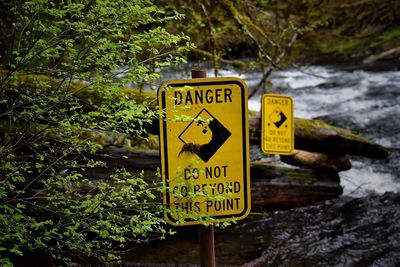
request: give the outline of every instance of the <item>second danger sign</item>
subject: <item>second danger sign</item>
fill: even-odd
[[[213,79],[199,79],[170,81],[162,85],[158,91],[159,105],[163,114],[160,126],[160,142],[162,173],[163,180],[168,189],[164,196],[164,203],[166,207],[166,218],[170,224],[178,225],[199,224],[202,220],[209,221],[216,220],[220,221],[237,220],[245,218],[250,210],[249,153],[247,100],[248,96],[247,86],[242,80],[234,78],[217,78]]]
[[[266,153],[279,154],[292,154],[294,147],[294,129],[293,106],[293,99],[288,96],[269,94],[264,94],[262,98],[262,151]]]

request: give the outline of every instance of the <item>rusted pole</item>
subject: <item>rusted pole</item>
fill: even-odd
[[[214,229],[213,225],[205,226],[200,224],[199,229],[199,233],[200,253],[200,257],[201,267],[216,267],[215,258],[215,252],[214,233]],[[192,69],[192,78],[207,78],[207,73],[206,69],[201,68],[199,69]]]
[[[215,255],[214,234],[214,229],[213,225],[206,226],[202,225],[199,225],[199,231],[200,253],[200,259],[201,267],[214,267],[216,266],[215,259]]]
[[[192,69],[192,76],[193,80],[195,78],[207,78],[207,70],[204,68],[195,68],[197,69]]]

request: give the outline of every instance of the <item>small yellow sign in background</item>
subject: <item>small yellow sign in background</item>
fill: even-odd
[[[202,220],[210,222],[237,220],[245,218],[250,211],[249,141],[248,130],[248,90],[244,81],[236,78],[204,78],[200,79],[170,81],[162,85],[158,91],[159,107],[163,114],[160,123],[160,142],[162,174],[163,181],[169,189],[164,195],[164,203],[167,207],[165,217],[169,223],[175,225],[181,225],[200,224]]]
[[[293,101],[292,97],[273,94],[264,94],[262,97],[262,148],[263,153],[278,154],[292,154],[294,147],[294,126],[293,105]]]

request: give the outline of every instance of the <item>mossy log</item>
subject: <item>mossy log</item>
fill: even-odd
[[[390,49],[380,53],[372,55],[363,60],[363,63],[366,64],[372,64],[378,61],[383,60],[389,60],[398,58],[400,55],[400,47],[397,47]]]
[[[388,149],[367,139],[352,131],[330,125],[322,120],[314,120],[298,118],[295,118],[295,149],[322,153],[334,155],[344,155],[342,154],[358,155],[371,158],[382,159],[387,157],[389,153]],[[259,114],[249,118],[251,139],[253,144],[259,144],[261,140],[261,118]]]
[[[323,152],[327,152],[331,154],[351,154],[380,159],[388,157],[388,149],[365,138],[349,130],[332,126],[320,120],[309,120],[297,118],[295,120],[295,144],[295,148],[310,151]]]

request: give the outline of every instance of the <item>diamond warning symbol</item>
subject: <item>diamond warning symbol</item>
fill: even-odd
[[[279,107],[276,107],[273,112],[270,114],[269,119],[274,123],[277,128],[281,128],[280,127],[284,122],[286,122],[287,118],[284,113],[283,113]]]
[[[220,122],[205,109],[203,109],[184,130],[179,136],[179,139],[185,144],[182,148],[181,153],[187,151],[192,151],[198,155],[204,162],[208,162],[208,161],[218,150],[225,142],[231,134]]]

